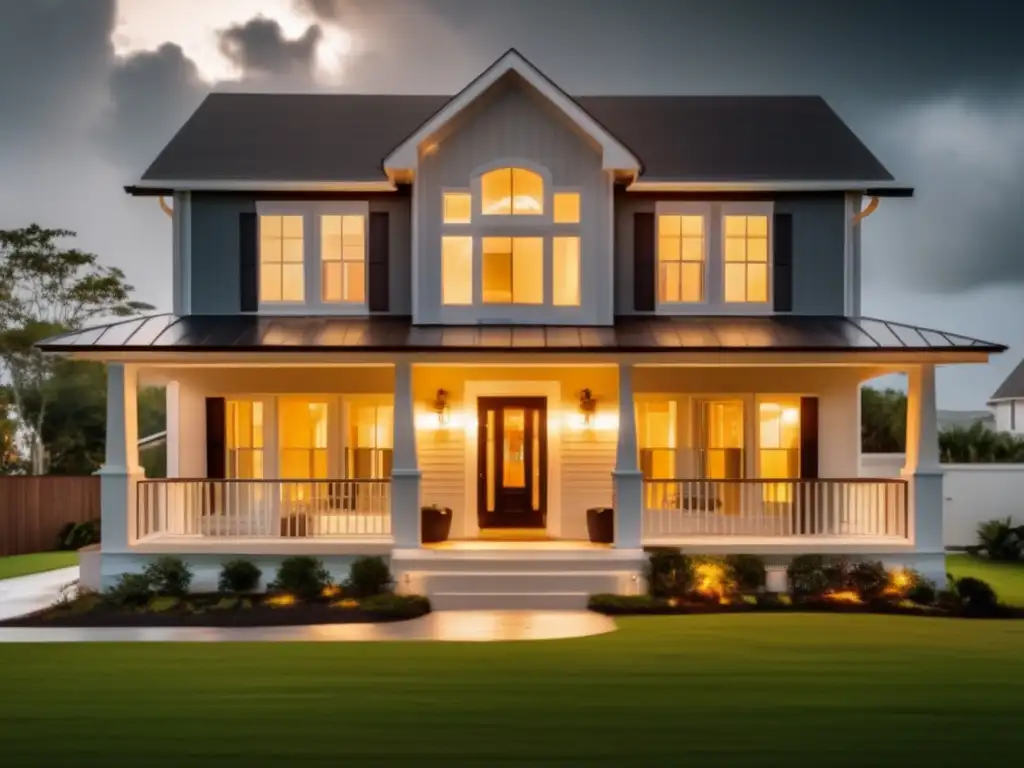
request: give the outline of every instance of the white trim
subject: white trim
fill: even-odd
[[[463,535],[469,538],[477,538],[480,534],[477,515],[478,445],[477,413],[479,397],[545,397],[547,401],[547,498],[546,502],[547,530],[552,537],[559,537],[562,527],[561,510],[561,465],[562,461],[560,436],[562,404],[560,381],[482,381],[465,381],[462,407],[469,416],[465,430],[464,481],[464,507]]]
[[[783,180],[766,182],[744,181],[647,181],[639,180],[632,183],[627,187],[626,192],[663,192],[674,191],[697,192],[720,192],[735,191],[739,192],[778,191],[863,191],[871,189],[900,191],[910,189],[907,185],[896,182],[872,181],[815,181]]]
[[[698,201],[658,201],[655,205],[655,252],[654,256],[655,266],[655,313],[672,315],[687,314],[707,314],[707,307],[713,303],[709,300],[712,285],[711,276],[713,271],[718,274],[712,263],[712,255],[711,242],[715,219],[711,202]],[[702,300],[697,302],[662,302],[660,288],[659,233],[660,219],[662,215],[684,215],[691,216],[698,215],[703,217],[703,269]]]
[[[191,210],[190,191],[179,191],[174,194],[174,203],[172,215],[172,306],[175,314],[186,315],[191,313]]]
[[[368,314],[369,284],[369,207],[367,201],[258,201],[256,205],[257,219],[257,310],[258,314],[349,315],[362,316]],[[265,303],[259,300],[262,259],[259,254],[261,240],[259,232],[263,216],[302,215],[303,222],[304,302],[275,302]],[[322,300],[321,219],[324,215],[360,215],[363,220],[364,301],[360,303],[342,302],[326,302]]]
[[[358,192],[394,192],[398,187],[388,180],[354,181],[323,180],[319,181],[251,180],[226,179],[220,180],[178,179],[168,180],[142,180],[133,185],[139,189],[213,191],[320,191],[339,192],[343,191]]]
[[[507,73],[514,72],[557,107],[585,133],[598,143],[602,150],[602,167],[606,170],[624,170],[637,171],[641,166],[640,161],[618,140],[515,50],[510,50],[496,61],[386,157],[383,163],[386,172],[393,177],[396,172],[408,170],[415,172],[419,166],[419,146],[463,111]]]
[[[720,286],[721,305],[715,308],[716,314],[759,315],[773,313],[774,265],[773,243],[774,235],[774,201],[730,201],[721,203],[718,220],[718,257],[721,279]],[[767,261],[766,290],[766,302],[725,302],[725,217],[731,215],[762,215],[766,217]],[[747,260],[745,264],[753,263]]]
[[[860,314],[854,310],[855,302],[854,296],[855,292],[854,239],[854,227],[853,218],[859,209],[857,202],[860,196],[856,193],[846,193],[844,201],[844,249],[843,253],[844,273],[844,313],[847,317],[856,316]]]

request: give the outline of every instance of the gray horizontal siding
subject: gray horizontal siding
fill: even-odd
[[[830,194],[780,195],[773,198],[760,197],[756,199],[774,199],[774,212],[793,214],[793,315],[845,315],[845,267],[844,258],[845,236],[845,200],[843,194]],[[633,216],[639,212],[654,212],[658,201],[672,199],[708,199],[693,195],[681,196],[629,193],[618,189],[615,201],[615,309],[617,314],[634,314],[633,285]],[[719,206],[713,203],[713,215],[718,216]],[[711,258],[721,258],[720,254],[711,254]]]
[[[241,311],[241,281],[239,251],[239,217],[243,213],[256,211],[258,197],[253,195],[193,192],[191,198],[191,216],[192,246],[190,286],[191,292],[191,313],[196,314],[235,314]],[[410,197],[405,194],[369,196],[369,212],[387,212],[389,216],[389,314],[411,315],[411,214]],[[265,200],[281,200],[282,196],[265,196]],[[336,199],[356,199],[350,195]],[[332,199],[318,196],[317,200]]]

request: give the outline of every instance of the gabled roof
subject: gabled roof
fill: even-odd
[[[283,352],[322,351],[388,352],[407,351],[485,352],[489,351],[622,352],[711,352],[734,351],[759,352],[963,352],[998,353],[1006,347],[967,337],[870,318],[795,316],[737,317],[699,316],[654,318],[637,316],[617,318],[614,327],[497,325],[475,326],[414,326],[408,318],[392,317],[353,318],[294,316],[277,317],[196,315],[192,316],[157,315],[126,320],[57,336],[38,343],[43,351],[68,353],[191,351],[204,352],[253,351]]]
[[[456,96],[337,94],[271,94],[215,93],[208,96],[144,173],[133,193],[154,194],[176,189],[357,189],[361,191],[394,189],[385,168],[414,168],[417,146],[504,76],[515,76],[542,93],[603,148],[605,168],[642,171],[634,188],[728,189],[730,185],[784,189],[854,189],[883,194],[907,193],[822,98],[811,96],[569,96],[513,49],[500,58]]]
[[[1024,398],[1024,360],[1022,360],[1003,381],[989,399],[990,403],[998,400],[1017,399]]]

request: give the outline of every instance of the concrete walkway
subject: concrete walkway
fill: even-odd
[[[11,618],[44,609],[57,601],[63,586],[79,578],[79,568],[75,566],[8,579],[0,580],[0,620]]]
[[[0,628],[0,643],[123,642],[353,642],[376,641],[445,641],[478,642],[532,640],[580,637],[612,632],[616,627],[611,618],[584,611],[441,611],[410,621],[376,624],[347,624],[287,627],[223,628],[184,627],[168,628]]]

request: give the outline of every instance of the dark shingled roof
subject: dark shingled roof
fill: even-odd
[[[961,351],[1002,352],[1005,347],[962,336],[869,318],[780,316],[746,317],[701,316],[653,318],[620,316],[613,327],[495,325],[473,326],[413,326],[408,318],[392,317],[352,318],[296,316],[276,317],[246,315],[190,316],[160,315],[131,319],[53,337],[38,344],[43,350],[52,352],[127,351],[146,352],[184,350],[203,352],[242,351],[361,351],[374,352],[421,351],[473,352],[503,351],[542,352],[604,352],[698,351],[794,352]]]
[[[579,96],[574,100],[642,160],[644,181],[765,182],[778,181],[891,182],[892,176],[821,97],[807,96]],[[143,174],[143,181],[377,181],[385,179],[381,161],[444,105],[452,97],[408,95],[214,93],[210,94]]]
[[[1009,399],[1024,398],[1024,360],[1022,360],[999,386],[990,398],[990,402],[1002,399]]]

